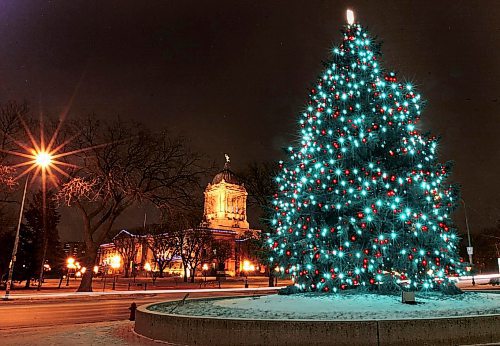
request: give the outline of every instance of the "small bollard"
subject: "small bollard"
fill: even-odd
[[[129,308],[130,312],[130,315],[129,320],[131,321],[135,321],[135,316],[137,307],[136,303],[133,302]]]

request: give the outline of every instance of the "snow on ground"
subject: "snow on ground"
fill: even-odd
[[[132,330],[133,326],[133,322],[127,321],[116,321],[112,322],[105,322],[67,325],[47,327],[27,328],[23,328],[7,330],[0,330],[0,345],[5,346],[19,346],[23,345],[36,346],[46,346],[51,345],[58,346],[62,345],[83,346],[93,346],[104,345],[108,346],[129,345],[134,346],[161,345],[161,344],[134,334]],[[169,345],[164,342],[163,345]]]
[[[353,294],[349,293],[333,295],[308,293],[285,296],[273,295],[239,298],[231,298],[215,300],[188,300],[185,304],[174,307],[179,304],[175,302],[161,304],[150,307],[151,310],[169,313],[175,308],[174,314],[218,317],[260,319],[317,319],[321,320],[384,319],[398,319],[440,317],[492,314],[500,314],[500,294],[467,292],[461,295],[448,296],[438,293],[417,295],[417,305],[402,304],[400,296],[391,296],[372,294]]]

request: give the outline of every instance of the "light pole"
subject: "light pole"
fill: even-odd
[[[248,288],[248,273],[249,271],[253,271],[255,270],[255,266],[248,260],[244,260],[243,265],[243,270],[245,277],[245,288]]]
[[[67,260],[67,273],[66,282],[66,286],[69,286],[70,273],[70,269],[74,269],[76,268],[75,263],[75,259],[73,257],[69,257]]]
[[[116,272],[117,269],[120,268],[121,264],[121,256],[117,255],[113,256],[111,260],[111,266],[113,270],[113,281],[112,290],[115,290],[116,286],[117,277]]]
[[[205,283],[207,280],[207,276],[208,266],[206,262],[204,265],[203,263],[202,270],[204,278]]]
[[[20,231],[23,216],[26,194],[31,170],[37,168],[36,172],[41,171],[43,177],[45,177],[46,169],[51,165],[53,160],[51,154],[43,150],[34,151],[32,155],[23,156],[33,159],[27,163],[32,164],[31,168],[25,171],[26,178],[20,210],[14,245],[12,253],[11,260],[9,264],[9,272],[6,287],[5,295],[3,299],[8,301],[10,292],[12,286],[14,265],[15,265],[18,248],[19,245]],[[43,262],[42,264],[42,276],[43,274]],[[44,233],[45,235],[45,228]]]
[[[9,269],[8,278],[6,284],[6,289],[5,293],[4,300],[8,300],[9,298],[11,286],[12,285],[14,265],[15,265],[20,235],[20,229],[23,215],[23,211],[29,178],[29,173],[26,178],[21,205],[18,223],[16,231],[15,240],[11,258],[9,265]]]
[[[471,266],[471,271],[472,283],[473,287],[475,284],[473,268],[473,258],[472,260],[473,252],[473,248],[471,244],[471,240],[469,226],[468,222],[467,211],[465,202],[462,198],[461,201],[464,207],[464,213],[466,225],[467,232],[468,242],[467,252],[469,257],[469,262]]]

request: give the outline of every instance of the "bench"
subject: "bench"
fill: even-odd
[[[210,280],[208,281],[201,281],[200,284],[199,288],[205,287],[205,288],[210,286],[215,287],[221,288],[221,285],[219,280]]]
[[[147,282],[141,283],[130,283],[129,281],[128,286],[128,290],[130,291],[131,286],[136,287],[141,287],[141,288],[143,287],[146,292],[147,288]]]

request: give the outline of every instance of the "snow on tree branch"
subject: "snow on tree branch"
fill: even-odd
[[[95,200],[98,194],[95,188],[97,185],[97,179],[87,179],[79,177],[75,177],[68,182],[63,184],[62,187],[56,196],[57,200],[62,201],[68,206],[70,206],[76,201],[81,199],[85,199],[89,201]]]

